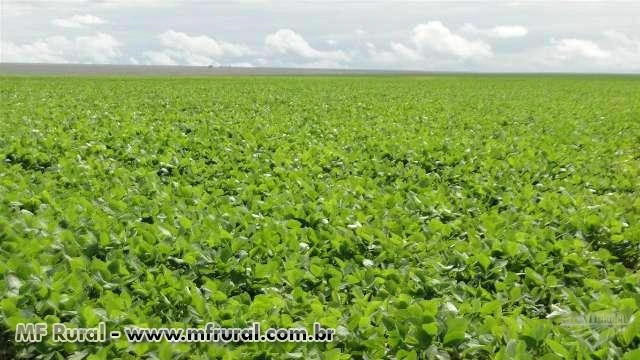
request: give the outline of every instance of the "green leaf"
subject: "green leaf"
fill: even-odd
[[[426,333],[431,336],[436,336],[438,332],[438,327],[437,323],[433,322],[434,323],[424,324],[421,326],[422,330]]]
[[[623,360],[635,360],[640,359],[640,349],[637,349],[626,352],[623,356]]]
[[[179,216],[178,219],[178,221],[181,227],[188,230],[189,229],[192,227],[192,221],[188,218],[184,216]]]
[[[397,359],[400,360],[417,360],[418,358],[416,351],[414,350],[406,351],[408,350],[400,350],[397,355]]]
[[[464,341],[465,337],[465,334],[468,324],[467,320],[460,318],[450,318],[446,320],[446,333],[443,342],[445,346],[451,346],[456,345]]]
[[[546,339],[545,342],[553,352],[557,355],[562,357],[563,358],[570,358],[571,354],[563,345],[556,341],[551,339]]]
[[[86,327],[92,327],[97,326],[100,321],[100,318],[92,307],[88,305],[86,305],[81,308],[80,313],[80,318],[82,322],[82,324]]]
[[[538,286],[543,286],[545,283],[544,277],[531,268],[526,268],[525,271],[525,278],[533,283]]]
[[[501,309],[502,303],[501,301],[497,300],[493,300],[483,305],[481,311],[482,314],[487,315],[492,314]]]

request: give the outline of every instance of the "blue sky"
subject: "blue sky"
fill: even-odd
[[[0,62],[15,62],[254,66],[309,67],[368,69],[407,69],[440,71],[543,72],[640,72],[640,2],[512,1],[342,1],[288,1],[248,0],[226,1],[172,0],[74,0],[55,1],[33,0],[1,0]]]

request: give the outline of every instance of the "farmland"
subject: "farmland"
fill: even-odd
[[[448,76],[154,77],[0,77],[0,326],[0,356],[56,359],[169,358],[484,359],[639,358],[640,335],[640,78],[619,76]],[[212,320],[225,327],[244,327],[256,320],[266,327],[312,327],[314,321],[337,330],[336,340],[328,343],[269,343],[213,344],[129,343],[122,339],[99,344],[43,342],[25,345],[13,342],[15,325],[21,322],[61,322],[74,326],[95,326],[102,320],[112,330],[131,325],[151,327],[196,327]],[[614,316],[623,322],[612,327],[577,321],[588,315],[601,319]]]

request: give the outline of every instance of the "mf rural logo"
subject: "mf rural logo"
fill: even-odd
[[[625,331],[630,324],[634,321],[634,317],[618,311],[603,311],[587,313],[576,313],[568,311],[557,310],[548,315],[547,318],[556,320],[560,326],[566,330],[571,336],[585,345],[592,349],[597,349],[602,345],[612,341],[618,335]]]

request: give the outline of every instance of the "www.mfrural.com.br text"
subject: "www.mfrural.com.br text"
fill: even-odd
[[[319,323],[314,323],[311,332],[305,328],[269,328],[262,331],[260,323],[254,322],[249,327],[239,328],[222,328],[211,322],[197,328],[152,328],[129,326],[124,327],[122,331],[107,331],[106,323],[102,322],[95,327],[84,328],[80,327],[70,327],[62,323],[49,324],[45,323],[18,323],[15,330],[15,342],[40,342],[49,338],[55,342],[104,342],[124,338],[130,343],[153,342],[187,342],[232,343],[255,342],[329,342],[333,341],[335,333],[334,329],[322,327]]]

